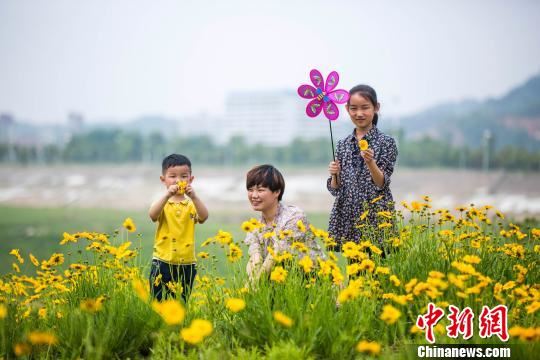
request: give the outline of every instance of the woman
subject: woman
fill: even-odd
[[[268,251],[268,247],[272,248],[275,254],[280,254],[284,251],[292,252],[291,245],[295,242],[303,242],[307,247],[309,256],[314,260],[319,256],[323,256],[321,249],[317,243],[310,234],[308,222],[304,212],[298,207],[281,203],[285,187],[285,183],[282,175],[273,165],[261,165],[255,167],[248,172],[246,178],[246,186],[248,194],[248,199],[253,209],[262,213],[259,220],[264,226],[248,233],[244,241],[249,248],[249,260],[247,266],[247,273],[251,279],[258,279],[262,273],[270,273],[275,261],[272,254]]]

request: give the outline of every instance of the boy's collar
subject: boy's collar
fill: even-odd
[[[183,200],[179,201],[175,201],[171,199],[168,200],[168,203],[175,204],[175,203],[178,204],[186,205],[189,201],[188,197]]]

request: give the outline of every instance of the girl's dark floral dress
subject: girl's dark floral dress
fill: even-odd
[[[342,244],[348,241],[359,242],[362,238],[363,229],[358,227],[360,215],[369,208],[369,212],[365,221],[370,225],[377,226],[377,211],[394,211],[394,202],[389,186],[391,176],[393,172],[398,153],[396,144],[393,138],[381,132],[377,127],[373,126],[363,139],[367,140],[371,149],[373,149],[376,163],[384,175],[384,182],[382,188],[375,185],[368,168],[360,154],[360,150],[354,132],[338,142],[336,150],[336,157],[341,166],[340,179],[340,186],[336,189],[330,188],[331,176],[327,181],[327,187],[330,193],[336,197],[330,217],[329,224],[329,235],[334,238],[340,248]],[[377,202],[371,203],[374,199],[380,198]]]

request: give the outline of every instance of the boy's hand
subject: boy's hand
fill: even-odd
[[[370,164],[373,162],[374,158],[374,153],[372,149],[370,148],[368,149],[360,152],[360,154],[366,163],[366,164]]]
[[[175,184],[170,186],[169,187],[167,190],[167,198],[171,198],[173,196],[177,193],[179,188],[178,185]]]
[[[331,161],[328,168],[330,175],[335,175],[339,174],[340,170],[340,165],[339,161]]]
[[[188,184],[185,190],[186,195],[189,196],[190,199],[194,200],[197,196],[195,192],[195,191],[191,185],[192,184]]]

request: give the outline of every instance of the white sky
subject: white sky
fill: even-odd
[[[108,118],[123,120],[149,114],[177,117],[202,112],[219,115],[223,113],[225,95],[233,90],[292,89],[309,81],[309,69],[318,68],[325,74],[336,69],[341,75],[340,88],[348,89],[359,83],[368,83],[378,91],[383,113],[388,116],[408,114],[442,102],[470,98],[481,99],[502,94],[540,72],[540,1],[470,0],[432,1],[290,0],[286,1],[256,0],[199,1],[127,0],[0,0],[0,112],[11,112],[16,118],[37,122],[64,122],[69,111],[79,111],[90,121]]]

